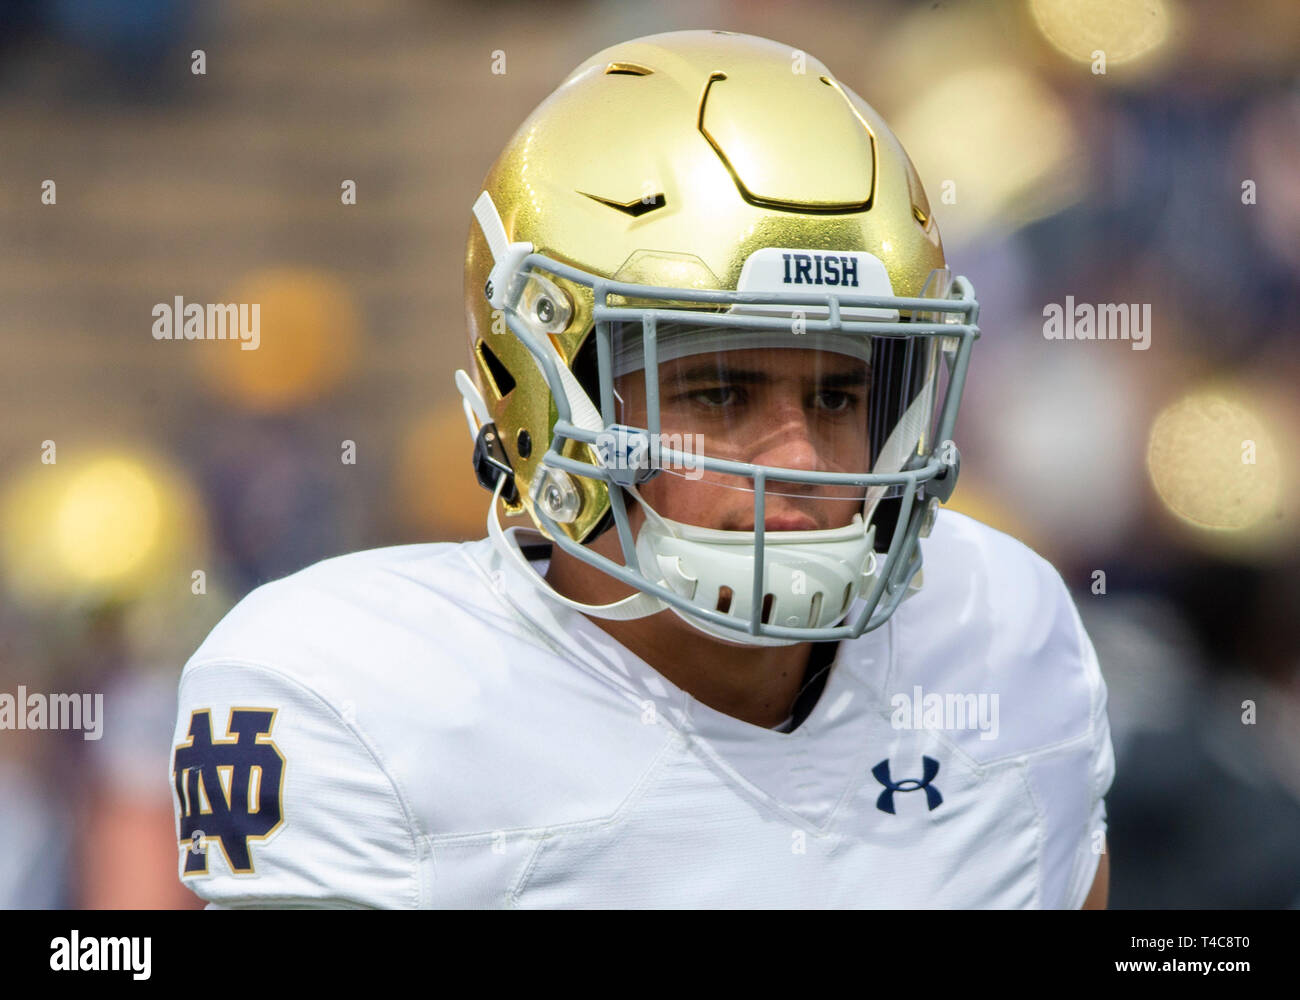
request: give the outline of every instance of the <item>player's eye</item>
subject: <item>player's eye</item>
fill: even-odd
[[[739,387],[727,383],[693,391],[688,395],[692,401],[707,409],[721,409],[731,406],[737,405],[743,401],[743,395]]]
[[[857,394],[838,390],[821,390],[816,393],[816,404],[818,409],[827,413],[846,413],[856,408],[860,398]]]

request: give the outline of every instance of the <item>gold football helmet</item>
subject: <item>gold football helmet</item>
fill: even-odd
[[[720,31],[683,31],[641,38],[606,49],[581,64],[525,121],[490,169],[475,207],[466,253],[465,294],[473,373],[456,373],[475,440],[475,471],[512,514],[524,513],[554,543],[640,591],[615,605],[589,606],[551,595],[592,615],[623,619],[671,608],[697,628],[731,642],[773,644],[852,637],[881,624],[920,579],[919,539],[956,483],[958,456],[950,438],[976,328],[977,304],[968,281],[951,278],[924,190],[908,156],[881,117],[816,59],[774,41]],[[680,510],[735,508],[723,528],[659,508],[648,499],[662,473],[699,497]],[[625,559],[621,566],[585,545],[613,526]],[[522,556],[501,530],[494,501],[488,530],[516,559]],[[634,533],[629,501],[640,504],[643,524]]]

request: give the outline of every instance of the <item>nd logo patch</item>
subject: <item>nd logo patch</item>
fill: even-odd
[[[192,712],[188,741],[174,748],[173,778],[180,814],[180,845],[188,847],[183,875],[207,874],[209,864],[205,844],[218,843],[233,874],[251,874],[254,870],[248,842],[268,838],[283,822],[284,757],[269,737],[277,710],[256,708],[233,708],[226,729],[227,739],[213,739],[209,709]]]

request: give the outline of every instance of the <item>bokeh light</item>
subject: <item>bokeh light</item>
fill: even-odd
[[[1151,427],[1147,452],[1147,465],[1153,486],[1168,510],[1181,521],[1199,528],[1225,532],[1240,532],[1255,526],[1277,509],[1282,471],[1279,453],[1265,420],[1240,393],[1206,390],[1188,394],[1159,413]]]
[[[104,451],[93,454],[59,458],[55,464],[37,466],[15,480],[0,500],[3,527],[2,554],[8,589],[14,596],[36,603],[69,600],[130,599],[169,583],[187,591],[188,573],[206,547],[204,521],[195,493],[181,475],[157,459],[126,452]]]
[[[1096,51],[1105,52],[1106,66],[1130,64],[1160,48],[1169,38],[1172,17],[1169,5],[1161,0],[1028,0],[1033,21],[1046,40],[1058,51],[1074,61],[1091,62]]]
[[[1013,65],[986,65],[955,72],[921,91],[896,117],[896,128],[925,182],[927,194],[947,244],[964,244],[988,228],[1011,229],[1060,210],[1080,198],[1084,185],[1083,158],[1068,110],[1050,89]]]
[[[274,268],[252,273],[235,287],[226,301],[260,305],[259,343],[256,349],[245,350],[241,344],[213,342],[198,345],[203,374],[218,396],[257,412],[286,411],[320,398],[338,385],[355,361],[359,349],[360,333],[359,310],[343,279],[306,268]]]

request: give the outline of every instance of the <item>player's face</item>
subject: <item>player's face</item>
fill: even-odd
[[[871,372],[865,360],[825,351],[789,349],[752,349],[688,356],[659,365],[659,390],[663,446],[715,458],[801,471],[861,473],[871,469],[867,419]],[[662,473],[640,488],[641,495],[662,517],[717,530],[754,530],[754,482],[748,477],[679,467]],[[864,488],[768,481],[765,491],[765,531],[797,531],[847,526],[862,506]],[[643,374],[639,371],[616,381],[625,424],[646,426],[646,395]],[[628,505],[634,529],[639,528],[644,513],[636,503]]]

